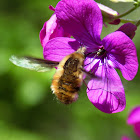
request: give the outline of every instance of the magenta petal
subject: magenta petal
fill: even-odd
[[[49,9],[53,11],[55,11],[55,8],[51,5],[49,5]]]
[[[80,46],[80,45],[75,39],[63,37],[57,37],[55,38],[50,40],[45,46],[43,50],[44,59],[54,61],[58,61],[58,62],[62,60],[65,56],[70,54],[77,50]]]
[[[115,113],[120,112],[124,110],[126,104],[124,91],[123,86],[121,82],[120,78],[115,70],[115,69],[112,68],[106,65],[107,66],[102,66],[104,65],[100,66],[99,65],[98,69],[95,73],[95,75],[100,77],[102,78],[96,78],[91,80],[88,84],[87,94],[89,99],[95,107],[102,111],[102,112],[109,113]]]
[[[76,39],[85,45],[88,46],[97,48],[96,47],[101,44],[100,36],[102,28],[103,23],[102,19],[102,15],[100,10],[97,4],[92,0],[62,0],[57,4],[56,9],[56,15],[58,19],[58,20],[64,29],[69,33]]]
[[[138,124],[137,122],[134,126],[134,130],[138,137],[139,136],[140,138],[140,121]],[[140,116],[139,115],[139,117],[140,117]]]
[[[136,106],[138,107],[133,108],[129,114],[128,117],[127,122],[129,125],[133,125],[135,133],[140,137],[140,106]]]
[[[136,106],[138,107],[133,108],[129,114],[127,121],[128,124],[131,125],[132,125],[136,123],[140,122],[140,106]]]
[[[68,33],[64,32],[63,28],[61,27],[57,21],[56,14],[53,14],[49,20],[44,23],[43,27],[40,32],[40,36],[39,34],[40,37],[41,45],[44,47],[49,40],[56,37],[70,37],[70,35]]]
[[[126,23],[120,27],[117,31],[121,31],[125,33],[126,35],[132,39],[133,39],[133,38],[135,34],[136,29],[137,31],[137,26],[131,23]]]
[[[107,54],[108,60],[111,60],[113,64],[113,68],[114,67],[121,70],[123,77],[127,80],[132,80],[135,76],[138,70],[138,62],[136,50],[135,44],[133,43],[131,39],[122,32],[121,31],[117,31],[108,35],[104,38],[102,42]]]
[[[109,23],[109,24],[118,25],[119,24],[121,20],[119,19],[115,19],[114,21],[110,22]]]
[[[54,31],[57,27],[57,22],[56,24],[57,17],[56,19],[56,14],[53,14],[49,20],[44,23],[43,27],[40,32],[40,37],[41,45],[44,47],[46,43],[50,40],[50,36],[52,35]]]

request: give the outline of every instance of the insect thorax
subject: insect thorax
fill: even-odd
[[[97,56],[101,56],[105,54],[106,50],[105,51],[104,47],[101,47],[97,52]]]

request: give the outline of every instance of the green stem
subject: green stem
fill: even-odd
[[[136,24],[138,21],[137,20],[125,19],[122,18],[120,19],[122,23],[126,23],[131,22],[129,23]]]
[[[140,21],[139,19],[135,25],[138,27],[140,25]]]
[[[126,19],[121,18],[120,21],[121,19],[121,23],[128,23],[129,22],[137,26],[137,28],[140,24],[140,20],[136,20]]]
[[[115,19],[118,19],[127,15],[139,7],[135,6],[134,7],[122,14],[115,17]]]

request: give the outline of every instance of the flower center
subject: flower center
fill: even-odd
[[[105,54],[106,50],[105,51],[104,47],[101,47],[97,52],[97,56],[101,56]]]

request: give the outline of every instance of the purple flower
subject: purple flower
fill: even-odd
[[[59,23],[63,28],[67,32],[72,35],[75,39],[63,37],[59,37],[51,39],[45,46],[43,52],[45,59],[50,60],[61,61],[63,57],[75,51],[79,48],[81,44],[87,48],[87,54],[91,54],[86,57],[85,64],[85,70],[90,71],[95,75],[102,78],[91,79],[88,84],[87,95],[92,104],[100,110],[106,113],[115,113],[124,110],[126,104],[124,90],[120,78],[115,69],[115,68],[119,69],[122,73],[123,77],[127,80],[131,80],[135,77],[138,68],[138,64],[136,50],[135,46],[131,39],[124,33],[120,31],[116,31],[108,35],[101,41],[100,36],[102,29],[103,24],[102,15],[97,3],[92,0],[62,0],[57,4],[55,12],[57,19]]]
[[[41,30],[39,35],[40,39],[41,45],[44,47],[49,40],[55,37],[59,37],[63,36],[66,37],[70,37],[70,35],[64,31],[62,27],[60,25],[57,20],[56,14],[54,13],[49,20],[45,22],[42,29]],[[50,10],[56,11],[54,10],[56,9],[51,6],[49,6]]]
[[[39,35],[40,39],[41,45],[44,47],[49,40],[56,37],[70,37],[71,35],[64,31],[64,29],[60,25],[57,20],[56,14],[55,13],[55,9],[54,7],[50,5],[49,8],[50,10],[54,11],[54,13],[50,18],[49,20],[45,22],[42,29],[41,30]],[[113,19],[120,14],[117,13],[117,12],[110,8],[99,3],[97,3],[102,12],[103,17],[104,21],[104,26],[106,21],[107,22],[110,24],[115,24],[115,25],[120,23],[120,19]]]
[[[55,37],[70,37],[71,35],[64,31],[64,29],[60,25],[57,20],[56,14],[55,13],[55,9],[54,7],[50,5],[49,8],[50,10],[54,11],[54,13],[49,20],[45,22],[42,29],[41,30],[39,35],[40,39],[41,45],[44,47],[49,40]],[[110,8],[99,3],[97,3],[102,12],[103,18],[104,18],[104,22],[107,22],[111,24],[118,24],[120,23],[120,19],[114,19],[117,15],[118,17],[118,13]]]
[[[140,138],[140,106],[136,106],[138,107],[133,108],[129,114],[127,121],[127,122],[129,125],[133,125],[134,130],[138,137],[139,136]]]

